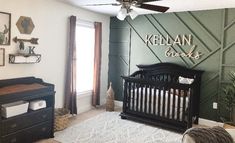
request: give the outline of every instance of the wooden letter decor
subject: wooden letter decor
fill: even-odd
[[[162,35],[146,35],[145,38],[145,44],[149,46],[149,45],[156,46],[168,46],[165,52],[165,56],[168,57],[187,57],[193,59],[200,59],[203,54],[199,51],[196,51],[196,46],[198,45],[192,45],[193,39],[192,35],[191,34],[187,35],[184,34],[180,35],[176,35],[176,36],[171,38],[169,35],[164,36]],[[177,52],[171,47],[177,45],[183,47],[181,46],[190,46],[192,47],[188,50],[181,52]]]

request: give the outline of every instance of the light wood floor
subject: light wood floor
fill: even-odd
[[[104,106],[99,107],[95,108],[94,108],[89,111],[82,113],[78,115],[74,116],[70,118],[69,125],[68,125],[69,127],[82,122],[83,121],[93,117],[102,113],[106,111]],[[59,143],[53,139],[45,139],[47,140],[42,140],[35,143]],[[121,108],[120,107],[116,107],[115,110],[116,111],[121,111]]]

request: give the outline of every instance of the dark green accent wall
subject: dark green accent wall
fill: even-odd
[[[192,69],[199,69],[205,71],[202,78],[200,109],[200,117],[209,119],[218,120],[222,109],[216,110],[212,109],[212,102],[218,102],[222,97],[223,99],[220,88],[227,83],[228,79],[227,73],[232,70],[235,70],[235,9],[220,9],[218,10],[214,10],[190,12],[167,13],[163,14],[145,15],[138,16],[136,19],[132,20],[128,18],[124,21],[120,21],[114,17],[111,18],[110,29],[109,69],[109,81],[113,82],[113,86],[115,93],[115,98],[120,101],[122,100],[123,96],[122,92],[123,88],[123,82],[120,76],[123,75],[128,75],[136,70],[136,64],[150,64],[162,62],[170,62],[182,65]],[[167,46],[145,45],[145,35],[150,34],[156,35],[159,34],[164,36],[169,35],[170,39],[174,38],[178,33],[179,35],[186,34],[191,34],[193,37],[193,45],[197,45],[195,50],[202,52],[203,56],[199,60],[191,59],[184,57],[173,58],[164,56]],[[178,52],[188,51],[191,46],[183,46],[175,45],[170,47]]]

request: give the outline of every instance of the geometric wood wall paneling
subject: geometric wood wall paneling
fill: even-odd
[[[112,86],[115,92],[115,99],[120,100],[122,100],[123,87],[123,83],[121,77],[123,75],[129,75],[129,71],[130,67],[129,68],[130,58],[129,52],[130,54],[130,39],[126,37],[131,37],[131,29],[127,27],[115,28],[117,27],[113,27],[111,28],[110,29],[110,33],[117,33],[115,34],[111,34],[110,37],[109,59],[109,67],[108,78],[108,82],[112,82]]]
[[[235,64],[227,64],[225,63],[226,59],[233,59],[233,62],[231,63],[235,63],[235,61],[234,54],[230,55],[231,56],[226,56],[226,52],[230,51],[228,50],[233,50],[233,54],[235,51],[235,45],[234,47],[235,42],[234,38],[230,41],[226,41],[230,38],[235,36],[234,35],[228,35],[229,31],[233,29],[235,24],[235,18],[230,22],[228,22],[228,10],[230,9],[224,9],[223,12],[222,30],[221,40],[221,54],[220,67],[219,84],[221,89],[223,86],[223,85],[227,84],[229,79],[228,80],[227,74],[232,70],[234,70],[235,72]],[[222,97],[223,99],[223,94],[224,93],[220,92],[218,98],[219,101]],[[220,107],[219,114],[219,115],[224,113],[224,109],[221,109]]]
[[[189,12],[182,12],[161,14],[145,15],[139,15],[134,21],[127,17],[125,21],[118,21],[115,17],[111,18],[111,29],[118,28],[122,28],[126,29],[129,28],[130,33],[129,34],[114,33],[110,32],[110,36],[115,35],[116,37],[121,36],[129,42],[127,48],[129,49],[127,54],[130,58],[122,59],[124,64],[120,65],[128,68],[128,73],[133,72],[136,64],[140,64],[139,62],[147,63],[164,62],[174,62],[193,69],[198,69],[205,70],[202,79],[202,85],[200,107],[200,116],[204,118],[213,119],[217,118],[220,113],[212,109],[212,102],[219,101],[221,97],[221,87],[227,82],[225,76],[228,71],[234,69],[235,71],[235,58],[231,57],[235,51],[235,31],[235,16],[231,15],[234,13],[235,9],[220,9],[216,10]],[[203,51],[203,55],[200,60],[194,60],[180,57],[174,59],[165,57],[161,47],[153,47],[155,46],[145,44],[145,34],[158,34],[163,35],[163,40],[167,34],[172,41],[177,32],[179,34],[192,34],[194,44],[198,45],[196,49]],[[178,45],[170,46],[175,51],[182,52],[186,50],[185,48]],[[112,44],[110,44],[110,49],[112,49]],[[123,98],[122,97],[118,97],[118,100]],[[120,92],[118,96],[122,96]],[[122,30],[123,33],[126,30]],[[121,87],[117,87],[117,90]]]

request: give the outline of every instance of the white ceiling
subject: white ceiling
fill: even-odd
[[[173,12],[188,11],[207,10],[211,9],[230,8],[235,8],[235,0],[161,0],[163,1],[149,2],[149,4],[154,4],[156,5],[167,6],[171,8],[166,12]],[[117,3],[116,0],[58,0],[60,1],[74,5],[78,7],[82,7],[82,8],[86,9],[100,13],[107,14],[107,15],[116,16],[119,10],[120,10],[120,6],[113,6],[109,5],[103,6],[85,6],[83,5],[92,4],[102,4],[113,3]],[[132,8],[137,11],[138,14],[143,14],[158,13],[156,12],[150,11],[137,8]]]

